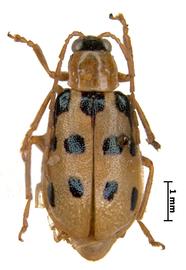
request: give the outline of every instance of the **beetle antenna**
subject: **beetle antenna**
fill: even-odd
[[[130,92],[134,92],[135,91],[134,80],[135,72],[134,68],[133,51],[131,41],[130,35],[129,37],[128,32],[128,24],[127,24],[125,19],[123,15],[124,14],[119,13],[119,14],[115,16],[114,17],[112,13],[111,15],[110,13],[109,18],[113,20],[117,20],[122,24],[123,28],[123,42],[126,46],[128,50],[129,54],[129,59],[126,61],[131,62],[127,65],[130,65],[130,75],[132,75],[130,79],[130,80],[132,91]]]
[[[117,42],[121,49],[127,62],[130,79],[130,92],[133,93],[134,93],[135,89],[134,80],[135,73],[134,68],[133,54],[132,49],[131,40],[128,34],[128,26],[124,17],[122,14],[118,14],[117,16],[113,16],[113,14],[110,14],[109,17],[110,19],[115,20],[119,20],[123,27],[123,44],[120,39],[113,34],[109,32],[101,33],[103,34],[99,35],[100,38],[105,37],[109,37],[113,39]]]
[[[65,42],[61,50],[59,55],[59,59],[56,69],[54,79],[53,90],[57,86],[60,76],[61,71],[64,58],[67,48],[68,45],[71,39],[76,36],[80,37],[84,37],[84,34],[83,33],[78,31],[75,31],[68,35],[68,36],[65,41]]]

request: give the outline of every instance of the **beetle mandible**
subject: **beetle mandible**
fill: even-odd
[[[24,139],[21,149],[22,157],[25,164],[26,190],[26,204],[23,216],[23,224],[19,234],[19,240],[22,240],[22,234],[27,230],[30,205],[32,199],[31,180],[31,150],[33,143],[43,152],[42,171],[42,181],[35,187],[36,207],[45,207],[50,219],[55,241],[66,240],[85,258],[89,260],[99,260],[106,254],[117,239],[123,236],[136,219],[151,245],[165,247],[162,243],[155,241],[147,228],[141,221],[147,204],[153,180],[154,169],[152,161],[142,155],[139,148],[140,141],[137,114],[142,123],[147,135],[147,142],[156,149],[160,149],[160,144],[156,141],[148,122],[140,106],[136,100],[134,92],[134,66],[131,42],[128,32],[128,26],[122,14],[114,16],[110,13],[110,18],[119,21],[123,28],[123,37],[122,41],[110,32],[106,32],[96,36],[86,36],[80,32],[72,32],[66,39],[59,56],[59,60],[55,72],[50,70],[41,48],[36,44],[19,35],[7,35],[15,41],[25,43],[33,49],[38,59],[50,77],[54,79],[53,87],[45,99]],[[116,63],[111,53],[111,43],[105,38],[111,38],[118,44],[127,62],[128,74],[124,74],[118,71]],[[41,136],[33,136],[48,105],[49,115],[47,133]],[[68,72],[62,71],[62,64],[69,41],[75,36],[79,37],[72,44],[72,53],[68,65]],[[130,96],[115,90],[121,82],[130,82]],[[143,167],[147,167],[149,172],[145,188],[143,188],[143,179],[142,175]],[[67,81],[70,88],[64,89],[59,85],[59,81]]]

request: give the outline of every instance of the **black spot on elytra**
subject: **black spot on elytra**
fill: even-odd
[[[103,151],[104,155],[107,154],[112,155],[117,154],[121,154],[121,153],[123,149],[123,148],[118,139],[117,136],[111,136],[107,138],[106,138],[103,143]]]
[[[58,137],[54,136],[51,138],[50,145],[50,149],[51,151],[55,151],[57,147],[57,138]]]
[[[79,179],[75,177],[70,177],[68,181],[69,188],[71,193],[73,196],[78,198],[82,197],[83,193],[84,193],[84,189],[83,185],[80,180],[81,179]]]
[[[49,183],[48,185],[47,192],[49,204],[53,207],[55,207],[55,194],[54,190],[53,183]]]
[[[106,183],[103,193],[104,200],[105,199],[109,201],[113,199],[114,198],[114,194],[117,192],[118,188],[118,183],[116,181],[112,180],[113,181],[109,181]]]
[[[137,203],[138,195],[138,191],[136,187],[133,187],[131,194],[131,205],[130,209],[132,212],[135,208]]]
[[[120,112],[122,112],[128,117],[130,117],[130,104],[127,96],[122,93],[118,91],[117,91],[113,93],[115,94],[115,100],[116,106]]]
[[[66,151],[67,152],[71,154],[73,153],[75,154],[79,154],[84,152],[85,150],[85,145],[84,138],[81,136],[77,134],[73,135],[71,135],[67,138],[64,141],[64,147]]]
[[[66,112],[69,110],[70,94],[70,89],[65,89],[61,94],[57,96],[55,106],[55,117],[59,116],[61,113]]]
[[[82,96],[80,104],[80,107],[82,111],[83,112],[87,115],[93,117],[95,117],[96,113],[97,113],[104,110],[104,94],[99,92],[93,91],[91,92],[82,92]]]
[[[134,156],[136,155],[136,146],[134,142],[132,141],[134,140],[130,140],[129,143],[129,150],[131,155]]]

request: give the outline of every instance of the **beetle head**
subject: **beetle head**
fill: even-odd
[[[83,91],[88,91],[92,90],[97,91],[113,91],[118,85],[118,72],[116,64],[114,59],[110,52],[111,52],[111,45],[108,40],[92,36],[87,36],[85,37],[81,37],[74,41],[72,45],[72,49],[73,53],[70,58],[68,67],[69,71],[69,80],[68,82],[69,86],[76,90]]]

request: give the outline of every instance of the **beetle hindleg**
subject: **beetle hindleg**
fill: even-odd
[[[150,232],[142,222],[141,220],[145,211],[149,197],[152,185],[153,180],[154,170],[153,164],[151,160],[143,156],[142,157],[142,162],[143,166],[147,167],[149,169],[149,173],[146,186],[145,189],[144,196],[142,201],[141,206],[139,210],[137,218],[137,222],[138,222],[143,232],[147,237],[149,241],[150,244],[154,246],[161,246],[163,250],[165,247],[162,243],[158,242],[155,241]]]
[[[138,224],[139,224],[143,232],[146,236],[148,238],[149,242],[152,246],[159,247],[161,247],[163,251],[165,249],[165,245],[159,242],[155,241],[149,230],[147,228],[142,221],[138,220]]]
[[[49,224],[50,227],[53,232],[53,236],[55,241],[58,242],[60,242],[62,240],[67,240],[65,241],[69,242],[69,236],[62,230],[60,230],[56,228],[54,223],[50,216],[48,216],[48,220]]]
[[[67,234],[63,231],[61,231],[63,230],[59,231],[54,227],[53,229],[52,227],[54,239],[56,242],[60,242],[62,240],[67,240],[65,241],[69,242],[69,238]]]
[[[149,173],[145,189],[144,194],[140,208],[138,213],[137,220],[141,220],[143,217],[143,215],[145,211],[149,197],[152,185],[154,172],[154,168],[153,164],[151,160],[143,156],[142,157],[142,162],[143,166],[147,167],[149,169]]]

